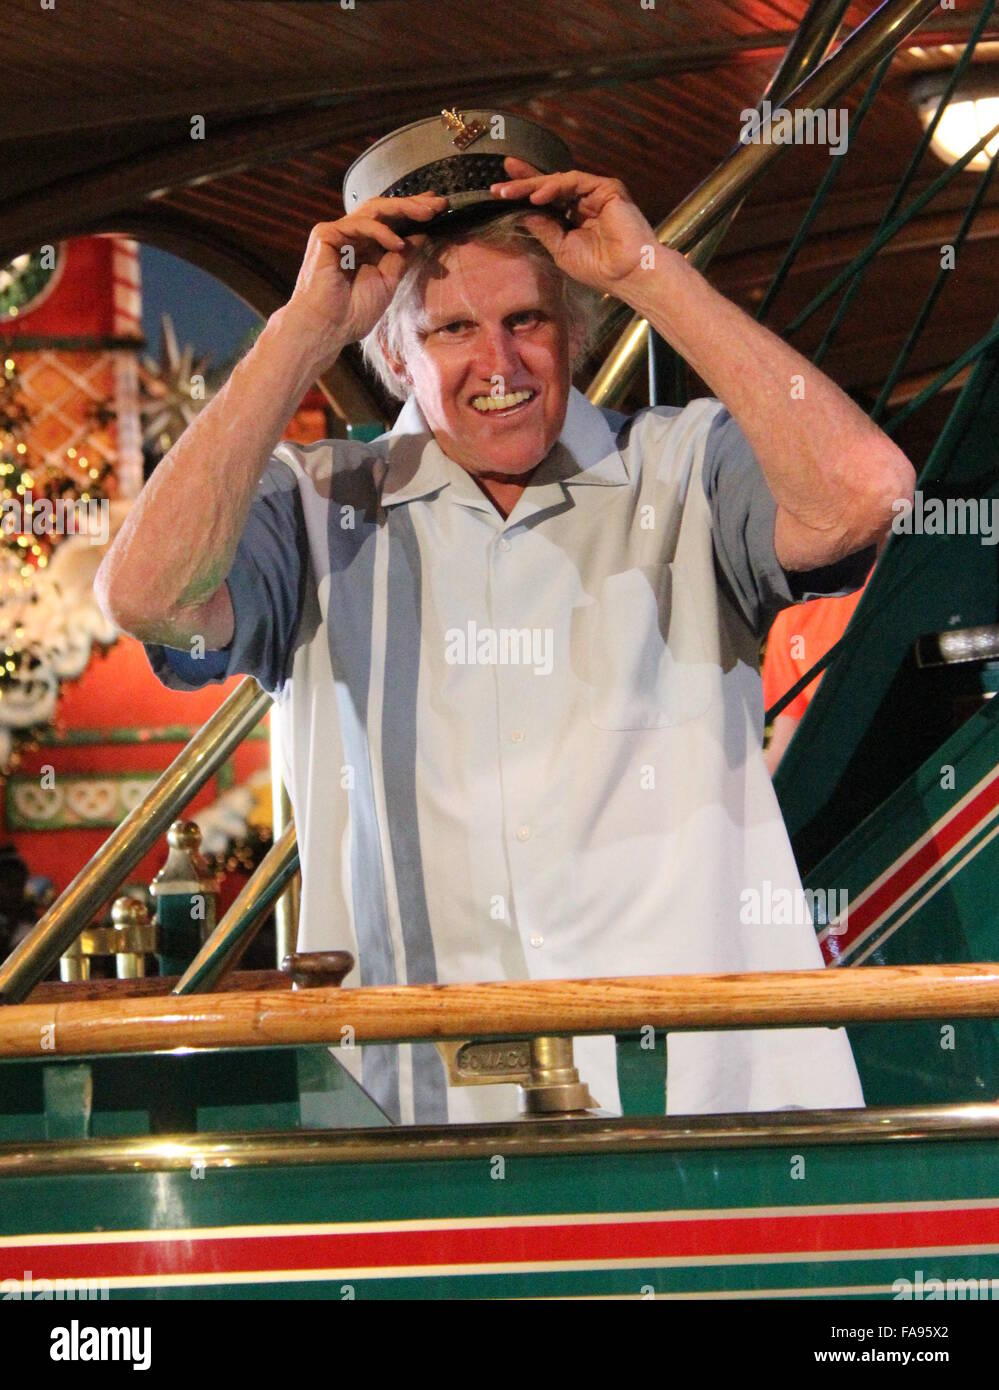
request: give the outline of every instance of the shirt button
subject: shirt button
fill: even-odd
[[[524,739],[524,731],[519,729],[512,731],[510,740],[515,743],[521,743]]]
[[[544,937],[541,935],[533,935],[530,939],[530,945],[535,948],[540,948],[544,942]]]
[[[511,550],[511,543],[505,538],[501,538],[499,542],[499,549],[504,552]]]
[[[525,841],[529,839],[531,834],[531,830],[529,826],[525,825],[521,825],[516,832],[516,836],[519,841]]]

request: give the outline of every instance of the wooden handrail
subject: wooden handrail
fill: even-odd
[[[733,975],[697,975],[377,987],[346,990],[335,988],[122,999],[113,1001],[22,1004],[0,1009],[0,1056],[25,1058],[201,1048],[376,1042],[632,1032],[647,1026],[670,1031],[782,1026],[837,1026],[844,1023],[999,1016],[999,962],[955,965],[878,967]]]

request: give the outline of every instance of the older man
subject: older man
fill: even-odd
[[[479,227],[437,231],[448,200],[439,194],[376,196],[312,233],[294,292],[219,393],[156,469],[102,567],[98,589],[107,613],[146,643],[156,672],[178,689],[249,671],[275,696],[303,866],[302,949],[345,947],[358,953],[360,984],[817,967],[822,962],[809,919],[745,912],[747,894],[769,903],[800,884],[762,755],[758,642],[777,609],[803,596],[855,587],[914,478],[907,460],[823,374],[711,289],[682,257],[663,248],[621,182],[570,169],[546,175],[512,157],[492,194],[518,210]],[[864,1103],[845,1033],[814,1029],[670,1036],[666,1106],[674,1114]],[[586,329],[579,286],[610,293],[640,313],[683,355],[718,398],[624,417],[594,408],[570,384]],[[372,443],[278,444],[282,428],[305,390],[348,343],[368,337],[367,352],[405,404],[391,433]],[[486,1118],[516,1113],[512,1087],[450,1091],[432,1046],[340,1052],[392,1119]],[[577,1064],[602,1107],[619,1105],[612,1040],[577,1039]]]

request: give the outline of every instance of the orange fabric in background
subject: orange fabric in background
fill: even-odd
[[[794,685],[842,636],[863,593],[863,588],[845,596],[817,599],[781,610],[771,628],[767,641],[762,673],[765,708],[769,708]],[[793,719],[801,719],[822,678],[821,674],[781,712]]]

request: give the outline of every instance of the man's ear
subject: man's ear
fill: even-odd
[[[580,356],[582,352],[585,339],[585,328],[582,323],[578,322],[569,327],[569,357],[570,371],[574,371],[579,363]]]
[[[379,345],[385,360],[394,376],[401,382],[412,385],[412,380],[406,367],[404,359],[395,355],[389,350],[382,332],[380,331],[378,337]]]

